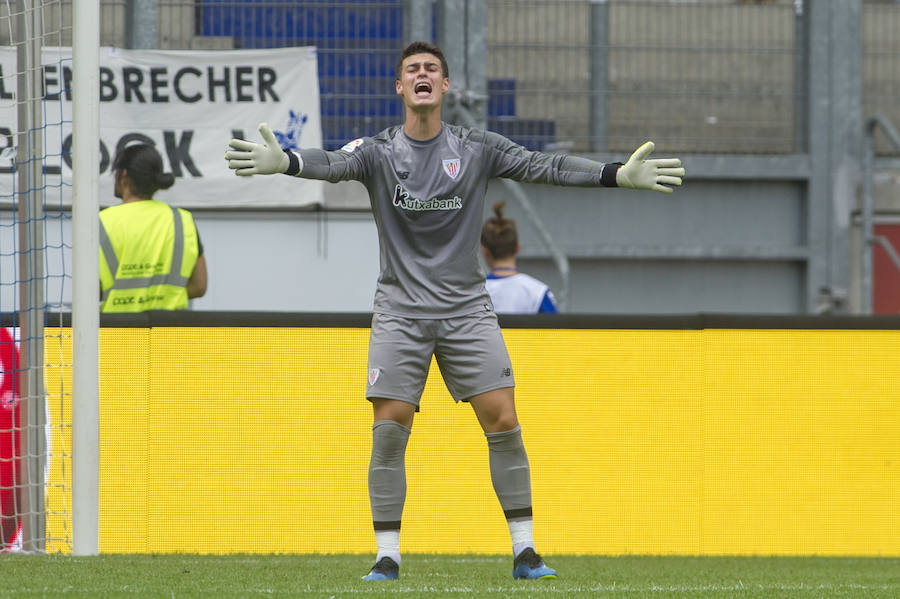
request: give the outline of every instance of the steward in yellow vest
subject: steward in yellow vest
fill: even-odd
[[[189,299],[204,296],[207,286],[207,270],[201,242],[191,213],[152,199],[158,189],[167,189],[174,184],[174,175],[162,172],[162,158],[151,144],[137,144],[125,147],[117,157],[114,164],[116,197],[122,199],[122,204],[100,211],[100,263],[101,313],[130,313],[151,310],[174,310],[187,308]]]

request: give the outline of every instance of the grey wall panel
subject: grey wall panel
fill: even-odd
[[[720,181],[691,181],[689,185],[671,195],[610,189],[561,188],[541,185],[526,185],[525,189],[545,223],[559,244],[576,255],[584,255],[592,247],[602,244],[703,245],[738,246],[801,246],[806,243],[803,186],[796,183],[772,181],[736,184]],[[513,200],[497,182],[491,182],[485,215],[490,214],[493,201],[507,201],[507,214],[519,222],[520,236],[527,254],[540,253],[536,235]]]
[[[700,312],[720,312],[792,314],[805,312],[804,264],[796,262],[705,261],[663,260],[618,261],[600,260],[573,260],[571,264],[570,313],[685,314]],[[553,288],[560,283],[552,264],[546,260],[523,260],[519,262],[520,270],[542,279]]]
[[[370,214],[348,214],[300,213],[194,212],[206,253],[209,273],[209,288],[206,296],[191,303],[193,308],[203,310],[325,311],[351,312],[371,310],[378,270],[378,245],[374,221]]]

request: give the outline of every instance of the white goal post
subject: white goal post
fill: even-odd
[[[100,18],[99,0],[80,0],[74,2],[73,27],[73,114],[72,119],[73,141],[73,225],[72,390],[72,479],[73,555],[96,555],[99,551],[99,321],[98,297],[99,279],[99,27]]]
[[[0,0],[0,509],[0,552],[97,554],[99,550],[99,312],[98,240],[99,220],[99,74],[100,0]],[[64,72],[72,74],[71,81],[58,78],[60,91],[52,92],[46,82]],[[71,305],[72,323],[64,319]]]

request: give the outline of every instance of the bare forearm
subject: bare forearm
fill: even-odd
[[[207,292],[208,277],[207,268],[205,257],[201,255],[198,259],[190,278],[186,286],[187,294],[190,299],[201,297]]]

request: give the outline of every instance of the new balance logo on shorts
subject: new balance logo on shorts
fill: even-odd
[[[501,376],[503,377],[507,377],[512,376],[512,373],[511,368],[504,368],[501,372]]]

